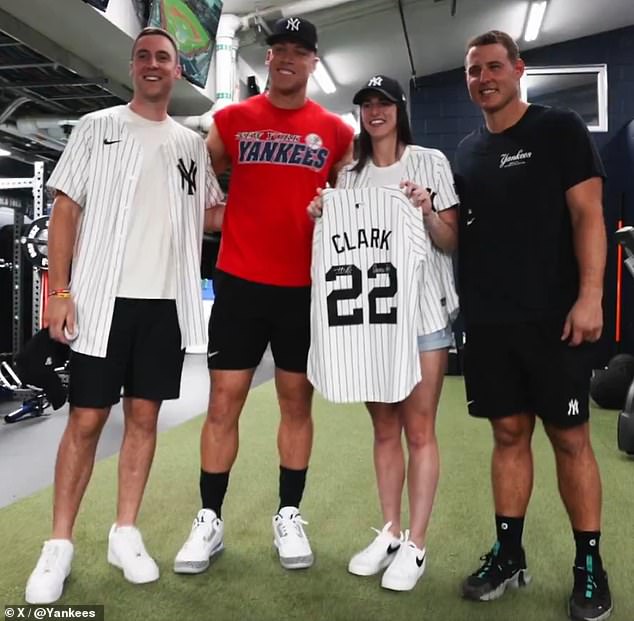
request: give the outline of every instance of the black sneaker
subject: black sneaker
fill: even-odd
[[[463,597],[474,601],[489,601],[497,599],[503,595],[508,586],[518,588],[526,586],[530,583],[531,578],[527,571],[524,549],[521,549],[518,558],[509,558],[499,555],[500,545],[497,541],[491,551],[480,559],[485,562],[480,568],[465,580],[462,586]]]
[[[573,567],[574,585],[569,601],[569,617],[576,621],[603,621],[611,615],[612,609],[612,601],[606,572],[601,568],[597,571],[593,569],[590,556],[585,567]]]

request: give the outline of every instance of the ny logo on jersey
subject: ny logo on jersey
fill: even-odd
[[[181,176],[181,189],[185,189],[185,185],[187,182],[188,195],[193,195],[196,190],[196,178],[197,166],[193,158],[190,163],[189,169],[186,168],[183,159],[179,157],[178,164],[178,169]]]
[[[579,404],[577,399],[570,399],[569,403],[568,404],[568,416],[578,416],[579,414]]]
[[[380,87],[382,84],[383,78],[380,76],[375,76],[370,79],[367,86],[370,87]]]
[[[300,20],[297,18],[289,18],[287,21],[286,26],[286,30],[291,31],[299,31],[300,27]]]

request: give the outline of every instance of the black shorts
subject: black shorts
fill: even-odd
[[[71,406],[89,408],[106,408],[118,402],[123,388],[125,396],[157,401],[179,398],[184,352],[181,343],[181,334],[174,300],[116,298],[107,350],[105,359],[71,351],[70,366],[69,402]]]
[[[291,287],[268,285],[251,282],[217,270],[214,282],[215,297],[209,324],[208,365],[210,369],[243,370],[257,367],[268,344],[270,343],[276,367],[286,371],[305,373],[310,342],[310,287]]]
[[[467,327],[464,355],[466,393],[469,412],[472,416],[493,419],[520,413],[534,413],[547,423],[562,427],[570,427],[585,423],[589,417],[589,386],[596,348],[594,344],[585,343],[574,348],[560,340],[564,324],[560,321],[542,321],[503,325]]]

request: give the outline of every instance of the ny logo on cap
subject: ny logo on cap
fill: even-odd
[[[375,76],[369,80],[368,85],[370,87],[375,86],[379,86],[379,88],[382,84],[383,78],[380,76]]]
[[[295,31],[299,31],[300,27],[300,20],[297,18],[288,18],[286,26],[286,30]]]

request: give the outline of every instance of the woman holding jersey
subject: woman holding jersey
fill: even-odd
[[[350,189],[374,186],[400,186],[416,208],[420,209],[428,239],[427,263],[421,288],[421,315],[418,340],[422,379],[406,399],[398,403],[366,403],[374,427],[374,459],[378,490],[384,525],[372,542],[350,560],[348,568],[351,573],[365,576],[374,575],[386,568],[381,581],[382,587],[400,591],[412,590],[425,570],[426,558],[425,540],[439,475],[439,455],[435,432],[435,419],[452,336],[451,322],[457,312],[458,302],[453,280],[451,255],[457,244],[457,202],[450,166],[445,156],[439,151],[414,145],[407,115],[405,94],[397,81],[386,76],[375,75],[355,95],[353,102],[360,106],[361,127],[357,161],[343,169],[338,177],[337,188]],[[401,532],[401,498],[406,479],[409,501],[409,528]],[[319,194],[308,207],[309,214],[315,218],[321,216],[322,202]],[[401,440],[404,431],[409,457],[406,465]]]

